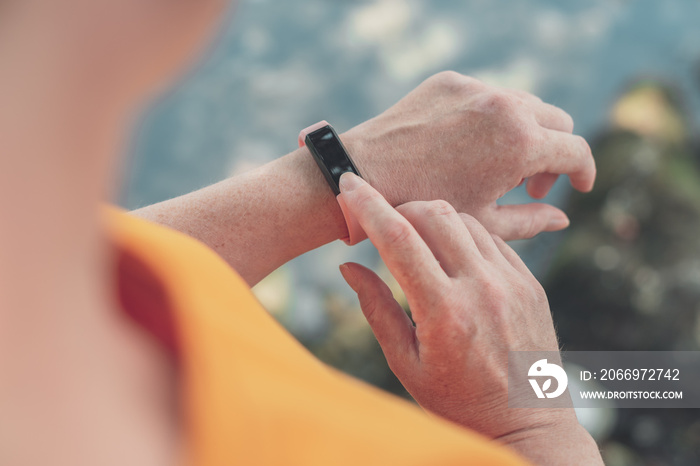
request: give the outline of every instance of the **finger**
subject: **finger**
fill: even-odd
[[[410,202],[400,206],[395,209],[410,222],[428,246],[448,276],[457,276],[462,271],[468,268],[468,264],[481,257],[477,247],[456,210],[447,201],[431,201],[429,202]]]
[[[559,175],[550,173],[539,173],[529,178],[526,185],[527,192],[532,198],[539,199],[545,198],[558,179]]]
[[[489,227],[490,231],[507,241],[530,238],[544,231],[556,231],[566,228],[570,222],[565,213],[552,205],[541,203],[531,203],[527,204],[495,206],[493,210],[487,214],[485,222]]]
[[[503,257],[517,270],[522,273],[526,275],[532,275],[531,272],[519,256],[503,239],[496,235],[492,235],[493,242],[499,250]]]
[[[544,102],[538,97],[526,91],[517,89],[503,89],[523,100],[534,113],[537,123],[541,126],[548,129],[570,133],[574,130],[574,122],[572,117],[566,112],[560,108]]]
[[[415,327],[406,313],[394,298],[390,289],[374,272],[361,265],[353,263],[348,263],[340,266],[341,273],[348,284],[357,293],[362,311],[383,351],[393,372],[408,367],[417,360],[417,349],[415,341]]]
[[[595,181],[596,171],[595,163],[589,145],[582,137],[548,129],[544,129],[546,140],[545,144],[538,145],[540,152],[536,156],[539,161],[537,173],[565,174],[569,176],[572,186],[579,191],[587,192],[591,190]]]
[[[388,268],[408,297],[421,298],[432,296],[449,284],[449,279],[428,247],[407,219],[399,213],[373,188],[358,176],[346,172],[340,179],[340,190],[343,195],[347,209],[356,219],[378,251]]]
[[[487,260],[492,261],[492,262],[502,257],[492,240],[491,235],[479,221],[473,217],[465,213],[460,213],[459,215],[462,222],[468,230],[482,256]]]
[[[568,133],[572,133],[574,128],[574,122],[572,117],[566,112],[560,108],[550,104],[542,102],[533,106],[533,110],[536,120],[540,126],[552,130]]]

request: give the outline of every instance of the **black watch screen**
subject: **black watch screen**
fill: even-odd
[[[309,133],[306,137],[305,142],[336,196],[340,194],[339,185],[339,180],[342,174],[346,172],[351,172],[359,176],[361,176],[347,151],[332,126],[328,125]]]

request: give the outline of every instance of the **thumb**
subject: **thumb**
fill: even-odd
[[[407,363],[415,362],[417,355],[414,336],[415,328],[407,314],[395,299],[389,287],[371,270],[361,265],[354,263],[347,263],[340,266],[341,273],[348,284],[358,295],[362,311],[383,351],[392,371],[396,372]]]
[[[530,204],[496,206],[486,224],[491,233],[495,234],[507,241],[530,238],[544,231],[559,231],[569,226],[570,222],[565,213],[552,205],[541,203],[528,203]]]

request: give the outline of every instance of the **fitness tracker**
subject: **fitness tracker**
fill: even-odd
[[[340,194],[339,183],[339,179],[343,173],[348,172],[361,176],[349,154],[331,125],[323,121],[324,125],[316,124],[311,127],[321,126],[305,134],[304,141],[327,181],[336,196]]]
[[[307,146],[318,166],[335,195],[343,213],[348,229],[348,236],[342,239],[349,245],[356,244],[367,237],[357,221],[348,211],[339,188],[339,181],[342,174],[349,172],[362,176],[332,126],[325,121],[321,121],[301,131],[299,135],[299,147]]]

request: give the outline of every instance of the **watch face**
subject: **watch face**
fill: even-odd
[[[359,175],[357,170],[333,128],[329,125],[319,129],[307,135],[307,145],[319,163],[319,167],[325,168],[324,173],[336,194],[339,194],[338,185],[340,177],[344,172],[351,172]]]

